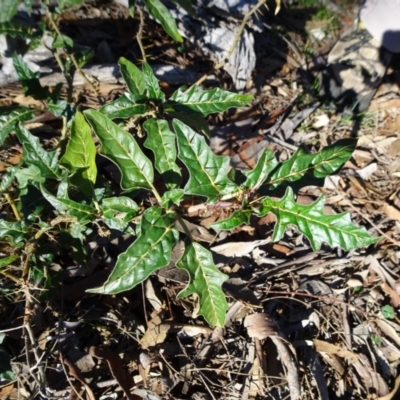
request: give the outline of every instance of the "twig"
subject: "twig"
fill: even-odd
[[[137,41],[142,55],[143,61],[145,63],[147,62],[146,55],[143,45],[142,40],[143,30],[144,22],[144,18],[142,9],[138,7],[137,9],[139,14],[140,20],[139,28],[138,32],[136,36]]]
[[[10,195],[9,193],[5,193],[5,197],[7,201],[11,207],[15,217],[18,220],[16,221],[20,221],[21,220],[21,216],[16,206],[14,201]]]
[[[66,53],[72,62],[76,69],[76,70],[82,77],[85,81],[91,88],[98,98],[100,103],[102,103],[100,96],[99,88],[95,86],[91,79],[87,76],[80,66],[79,66],[74,54]],[[61,60],[56,51],[52,51],[59,65],[61,70],[70,86],[71,86],[73,81],[70,76],[67,72]],[[58,36],[62,39],[64,44],[65,44],[64,38],[57,25],[53,18],[52,13],[47,10],[47,16],[51,26]],[[66,44],[64,48],[67,48]]]
[[[235,49],[245,27],[247,23],[250,18],[260,7],[266,3],[266,0],[259,0],[257,4],[249,11],[245,15],[239,27],[232,44],[224,60],[215,65],[210,71],[205,74],[192,85],[188,90],[192,87],[199,85],[206,80],[209,75],[218,70],[224,67],[229,60],[233,53]]]

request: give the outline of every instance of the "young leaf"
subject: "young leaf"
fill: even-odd
[[[37,37],[38,36],[34,29],[30,26],[19,23],[13,22],[0,22],[0,34],[10,35],[12,37],[18,37],[27,40],[31,40]]]
[[[30,70],[28,66],[20,55],[14,53],[12,58],[13,60],[13,64],[19,80],[22,84],[25,94],[39,100],[46,100],[50,95],[48,89],[41,86],[39,79],[39,73],[36,73]]]
[[[132,63],[122,56],[118,61],[118,64],[123,78],[127,85],[130,92],[137,96],[142,96],[144,93],[146,88],[144,78],[144,73]]]
[[[139,115],[144,114],[147,110],[147,104],[140,104],[136,103],[137,97],[129,93],[124,93],[123,95],[114,101],[108,103],[103,106],[100,111],[104,114],[110,119],[123,118],[121,119],[129,118],[135,115]]]
[[[178,294],[178,298],[182,298],[192,294],[198,295],[200,307],[199,314],[203,316],[209,324],[222,327],[224,326],[226,312],[228,307],[222,287],[223,283],[228,277],[219,271],[214,264],[211,253],[206,249],[197,243],[193,242],[186,247],[183,255],[176,266],[187,271],[190,279],[187,288],[182,291]]]
[[[13,243],[17,243],[23,240],[28,233],[29,229],[24,220],[12,222],[0,219],[0,238],[8,237]]]
[[[18,182],[18,186],[20,190],[27,187],[27,186],[29,182],[33,182],[39,185],[40,184],[45,182],[45,179],[42,174],[41,171],[36,165],[30,164],[27,168],[23,168],[19,169],[18,170],[15,174],[16,179],[17,178]]]
[[[154,18],[160,22],[167,34],[173,38],[176,42],[182,42],[183,40],[181,36],[178,31],[175,21],[173,17],[164,4],[159,0],[143,0],[149,12]]]
[[[152,207],[144,211],[140,225],[140,235],[136,240],[125,252],[120,254],[116,264],[110,276],[103,286],[95,289],[88,290],[88,292],[95,293],[114,294],[129,290],[146,279],[151,273],[169,264],[172,250],[177,241],[179,236],[178,232],[174,227],[176,217],[174,213],[163,214],[162,208],[157,207]]]
[[[11,167],[7,168],[6,173],[2,175],[2,177],[0,181],[0,195],[2,195],[12,184],[16,175],[19,170],[19,166],[13,166],[15,167]]]
[[[325,147],[321,152],[314,154],[309,154],[302,146],[295,152],[292,157],[280,165],[269,179],[268,185],[275,187],[279,186],[284,181],[295,182],[307,174],[310,174],[316,178],[323,178],[332,174],[344,165],[351,157],[357,142],[355,139],[342,139],[332,145]]]
[[[242,186],[249,189],[256,190],[265,180],[277,165],[278,163],[274,155],[270,150],[266,148],[259,159],[256,166],[253,170],[249,171],[244,171],[242,172],[246,179]]]
[[[84,114],[92,128],[101,141],[102,145],[100,153],[109,159],[117,165],[121,172],[121,187],[125,190],[129,190],[141,188],[148,189],[153,188],[154,171],[151,162],[143,153],[133,136],[116,125],[109,119],[98,111],[92,110],[86,110]]]
[[[179,156],[189,171],[190,177],[184,189],[186,194],[190,194],[208,197],[212,202],[222,196],[234,193],[238,191],[238,186],[227,178],[227,174],[230,162],[229,157],[223,156],[216,156],[206,143],[204,138],[182,122],[174,119],[173,124],[178,140]]]
[[[12,263],[19,258],[17,255],[13,255],[9,256],[0,258],[0,269],[5,267]]]
[[[143,69],[145,85],[148,93],[147,97],[151,100],[159,100],[164,101],[165,99],[165,95],[161,90],[159,86],[158,80],[154,74],[150,66],[146,63],[142,66]]]
[[[180,104],[174,104],[174,108],[178,111],[180,110],[179,105],[183,111],[187,108],[206,116],[212,113],[222,112],[232,107],[240,107],[249,103],[254,98],[250,95],[243,95],[230,92],[217,88],[210,90],[203,90],[198,87],[194,86],[187,91],[179,89],[174,93],[164,107],[169,107],[170,102],[175,102]]]
[[[24,149],[23,156],[26,164],[32,164],[39,168],[43,177],[48,178],[57,178],[60,174],[58,163],[58,154],[56,151],[48,152],[43,149],[38,138],[32,135],[26,128],[21,125],[16,127],[16,134]]]
[[[244,223],[249,225],[250,223],[250,219],[252,212],[252,210],[237,210],[228,218],[211,224],[211,227],[216,230],[230,230],[235,228],[239,226]]]
[[[150,149],[154,153],[155,163],[155,168],[162,174],[168,174],[168,177],[172,179],[165,184],[179,184],[180,182],[181,173],[179,168],[175,162],[177,154],[175,140],[175,134],[170,130],[168,122],[164,120],[151,118],[153,119],[146,120],[143,126],[147,132],[147,137],[144,146]]]
[[[131,199],[127,197],[123,196],[118,197],[106,198],[102,201],[101,207],[103,214],[103,219],[110,229],[117,229],[121,231],[125,231],[129,230],[128,225],[137,214],[138,212],[138,207],[136,203]]]
[[[171,190],[164,192],[163,196],[162,197],[162,207],[167,208],[171,207],[172,203],[178,206],[180,205],[180,202],[184,194],[184,190],[182,189],[171,189]]]
[[[70,172],[76,173],[73,180],[73,183],[82,188],[85,193],[89,195],[93,195],[93,186],[95,183],[97,175],[97,168],[95,160],[96,154],[96,149],[93,141],[90,127],[81,113],[77,112],[72,123],[71,130],[71,135],[65,153],[61,159],[60,164],[65,166]]]
[[[35,114],[32,110],[22,107],[21,107],[0,116],[0,146],[3,144],[5,139],[10,132],[14,130],[18,122],[23,122],[34,118]]]
[[[284,197],[277,201],[267,196],[261,203],[260,217],[270,212],[276,216],[277,220],[274,230],[273,237],[274,242],[279,240],[283,237],[284,232],[288,225],[295,225],[299,231],[307,237],[314,251],[318,251],[321,246],[324,241],[333,247],[340,247],[346,250],[367,246],[380,239],[371,237],[364,227],[358,227],[352,224],[349,212],[333,215],[323,215],[323,209],[325,196],[322,196],[313,203],[309,205],[300,205],[295,202],[292,189],[288,187]]]

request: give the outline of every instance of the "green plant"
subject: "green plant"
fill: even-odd
[[[231,93],[220,89],[204,90],[197,87],[178,90],[167,100],[148,64],[144,64],[141,70],[124,58],[119,61],[120,69],[129,91],[116,100],[105,105],[99,110],[74,111],[66,146],[44,149],[38,138],[25,128],[23,122],[32,116],[29,110],[21,108],[0,123],[1,139],[14,131],[23,148],[22,162],[16,167],[9,168],[0,185],[1,192],[6,194],[15,216],[14,220],[0,219],[0,236],[13,246],[12,256],[21,256],[28,271],[30,266],[40,270],[48,259],[42,237],[69,237],[77,257],[83,257],[79,249],[93,229],[106,236],[108,229],[116,229],[136,236],[134,243],[119,256],[114,269],[103,286],[88,291],[92,293],[116,294],[125,291],[144,281],[154,271],[169,264],[172,251],[179,239],[178,224],[184,228],[185,251],[176,265],[189,273],[189,285],[177,297],[197,294],[201,315],[212,325],[223,326],[227,304],[221,285],[227,278],[214,264],[211,252],[192,238],[183,220],[182,203],[189,198],[202,199],[216,207],[227,207],[234,210],[230,218],[212,224],[215,230],[228,230],[250,222],[251,214],[260,217],[272,212],[277,218],[272,240],[279,241],[288,225],[293,225],[308,238],[313,249],[318,250],[323,242],[347,250],[368,245],[376,241],[365,229],[352,225],[349,214],[323,215],[324,196],[307,206],[296,204],[293,190],[311,183],[321,183],[325,177],[336,172],[351,156],[356,144],[352,139],[341,140],[315,154],[310,154],[300,147],[288,161],[279,164],[271,151],[265,149],[253,171],[230,171],[228,157],[214,155],[203,136],[208,132],[205,116],[234,107],[240,107],[251,101],[251,96]],[[97,173],[96,153],[107,158],[118,167],[121,175],[120,189],[110,189]],[[22,60],[16,59],[16,65],[29,74]],[[36,76],[32,76],[31,81],[40,86]],[[134,201],[141,198],[141,206]],[[129,125],[134,134],[126,130]],[[281,198],[275,197],[284,192]]]

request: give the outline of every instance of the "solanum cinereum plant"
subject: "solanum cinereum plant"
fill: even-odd
[[[135,241],[118,258],[115,266],[106,282],[100,287],[89,290],[90,293],[116,294],[130,289],[147,279],[152,273],[170,263],[172,251],[180,239],[184,241],[184,250],[176,266],[187,271],[189,278],[188,286],[178,294],[179,298],[196,294],[199,304],[199,312],[210,325],[224,326],[227,304],[221,284],[228,278],[214,264],[211,252],[192,238],[182,218],[184,200],[193,199],[235,210],[229,218],[212,224],[215,231],[230,230],[243,224],[249,224],[252,214],[260,218],[271,212],[277,217],[272,239],[276,241],[280,240],[289,224],[295,226],[308,240],[316,252],[323,243],[346,250],[366,246],[377,241],[364,228],[353,225],[349,214],[323,215],[324,195],[310,205],[296,204],[294,192],[303,186],[322,182],[325,177],[338,171],[351,156],[356,142],[351,139],[341,140],[311,155],[301,147],[286,161],[280,164],[270,150],[264,149],[254,169],[249,171],[231,170],[229,157],[214,155],[204,136],[209,133],[205,117],[231,108],[244,106],[252,100],[251,96],[232,93],[220,89],[204,90],[197,87],[178,90],[167,100],[149,65],[144,63],[141,70],[123,57],[118,64],[128,89],[122,96],[97,110],[89,109],[82,112],[75,110],[66,141],[61,141],[54,150],[45,150],[37,138],[22,123],[33,116],[31,111],[21,108],[2,121],[0,133],[3,138],[13,130],[24,150],[21,164],[8,170],[0,186],[3,192],[12,187],[13,179],[17,179],[23,217],[14,221],[0,220],[0,234],[18,247],[32,240],[39,240],[43,233],[59,229],[84,243],[90,230],[97,229],[100,234],[107,234],[107,229],[116,229],[135,236]],[[108,159],[120,170],[120,191],[111,196],[103,180],[98,177],[97,153]],[[33,209],[27,206],[27,198],[38,191],[53,206],[53,214],[49,220],[41,217],[43,206]],[[178,233],[177,225],[182,226],[185,233]],[[141,199],[141,206],[134,200]]]

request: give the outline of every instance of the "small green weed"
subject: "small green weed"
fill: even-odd
[[[14,135],[24,150],[20,164],[7,170],[0,184],[0,191],[5,196],[14,216],[0,219],[0,237],[10,245],[10,254],[0,262],[5,266],[19,260],[23,266],[22,281],[26,280],[34,269],[37,285],[45,275],[36,274],[49,260],[44,238],[66,242],[76,249],[83,246],[93,230],[105,236],[111,228],[133,235],[136,241],[118,257],[114,268],[104,285],[88,292],[102,294],[114,294],[129,290],[142,282],[154,272],[170,263],[172,252],[181,236],[185,244],[184,252],[176,264],[178,268],[186,270],[189,276],[189,285],[178,294],[179,298],[195,294],[199,302],[199,313],[212,325],[223,326],[228,305],[221,285],[228,278],[215,267],[211,252],[193,238],[182,219],[184,202],[195,197],[217,207],[228,207],[235,210],[229,218],[212,224],[215,231],[231,230],[243,224],[250,224],[251,216],[262,217],[272,212],[277,218],[272,240],[279,241],[289,225],[295,226],[309,241],[314,250],[318,251],[323,243],[346,250],[370,245],[376,241],[365,229],[353,225],[349,214],[323,215],[324,195],[309,205],[296,204],[294,190],[312,184],[322,184],[326,177],[337,172],[351,157],[357,141],[350,139],[341,140],[312,155],[301,146],[287,162],[279,163],[271,151],[265,148],[252,171],[230,171],[228,157],[214,155],[204,137],[209,132],[205,118],[211,114],[246,105],[252,100],[252,96],[233,93],[219,89],[203,90],[197,87],[179,89],[166,99],[150,66],[144,62],[141,69],[126,59],[119,59],[119,68],[128,89],[121,97],[102,106],[99,110],[91,109],[80,112],[71,103],[57,99],[58,90],[50,91],[40,85],[39,76],[31,71],[20,57],[14,56],[14,64],[25,93],[42,100],[49,111],[64,121],[60,142],[52,148],[44,148],[39,138],[31,133],[23,123],[35,117],[33,110],[21,106],[0,116],[0,144]],[[105,157],[120,170],[119,188],[111,190],[100,174],[97,154]],[[145,0],[148,9],[162,24],[166,31],[177,40],[181,40],[173,21],[159,4],[159,0]],[[141,134],[136,137],[123,127],[128,125]],[[71,47],[71,43],[64,37],[58,41],[64,47]],[[180,236],[176,224],[183,227],[186,234]],[[71,257],[83,257],[77,250]]]

